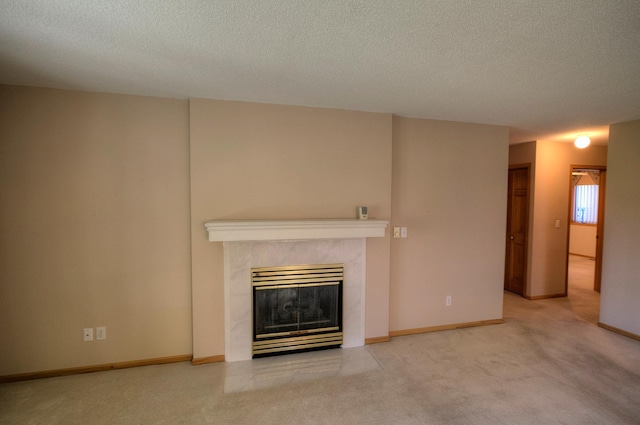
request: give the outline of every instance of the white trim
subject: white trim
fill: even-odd
[[[356,337],[347,338],[346,337],[342,346],[343,348],[354,347],[363,346],[365,342],[366,308],[366,239],[362,238],[361,241],[361,268],[359,277],[361,284],[360,283],[359,299],[357,302],[360,313],[360,317],[358,333]]]
[[[384,237],[386,228],[389,222],[385,220],[370,219],[366,220],[352,219],[317,219],[315,220],[215,220],[205,223],[210,242],[284,240],[333,239],[361,238],[372,237]]]

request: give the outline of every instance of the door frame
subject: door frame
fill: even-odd
[[[565,272],[565,296],[569,295],[568,289],[569,267],[571,225],[572,223],[573,195],[572,176],[574,169],[589,169],[603,171],[605,172],[605,176],[598,190],[598,220],[596,234],[596,265],[594,275],[594,290],[600,292],[599,284],[601,277],[599,278],[595,273],[601,273],[602,269],[602,249],[603,237],[604,221],[604,211],[606,191],[606,173],[607,169],[606,165],[587,165],[571,164],[569,167],[569,190],[567,222],[566,257]]]
[[[512,170],[523,169],[527,169],[527,206],[526,213],[524,255],[524,271],[522,292],[521,297],[528,298],[527,293],[529,277],[529,247],[530,237],[529,233],[531,229],[531,211],[532,207],[531,200],[532,183],[531,178],[532,163],[521,163],[519,164],[510,164],[508,168],[508,173]],[[504,277],[503,287],[507,286],[507,282],[509,275],[510,242],[509,235],[509,226],[511,210],[511,199],[508,199],[507,204],[507,217],[505,233],[505,254]]]

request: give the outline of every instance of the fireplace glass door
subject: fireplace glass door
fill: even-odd
[[[286,352],[336,346],[342,344],[342,299],[343,265],[310,265],[252,269],[254,313],[254,357],[260,355],[281,354]]]

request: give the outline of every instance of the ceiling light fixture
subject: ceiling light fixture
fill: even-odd
[[[591,143],[590,138],[585,135],[582,135],[576,138],[574,143],[576,147],[582,149],[587,147]]]

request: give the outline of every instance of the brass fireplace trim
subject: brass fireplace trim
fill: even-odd
[[[321,264],[311,265],[301,265],[274,267],[251,268],[252,286],[265,286],[277,284],[279,285],[286,284],[302,284],[318,282],[329,282],[342,280],[344,276],[344,264]]]
[[[290,266],[251,268],[252,285],[255,291],[275,289],[296,288],[335,285],[340,285],[344,278],[344,264],[306,264]],[[343,333],[340,326],[333,326],[324,328],[285,332],[260,334],[256,335],[252,347],[253,356],[267,355],[282,352],[287,352],[320,348],[324,347],[339,346],[343,343]]]
[[[317,329],[312,329],[301,331],[293,331],[276,333],[260,334],[256,335],[256,339],[276,337],[287,336],[287,335],[291,336],[306,335],[312,333],[324,332],[331,331],[335,331],[339,330],[339,327],[334,327],[325,328]]]
[[[279,289],[288,288],[311,287],[322,286],[339,285],[340,283],[339,281],[335,281],[333,280],[324,281],[320,283],[303,283],[299,281],[294,281],[298,283],[291,284],[287,283],[286,284],[268,285],[269,286],[254,285],[255,290],[260,290]],[[314,282],[318,282],[315,279]]]
[[[253,355],[269,354],[286,351],[303,350],[322,347],[333,346],[338,346],[342,344],[343,340],[343,332],[334,332],[336,333],[302,336],[253,342]]]

